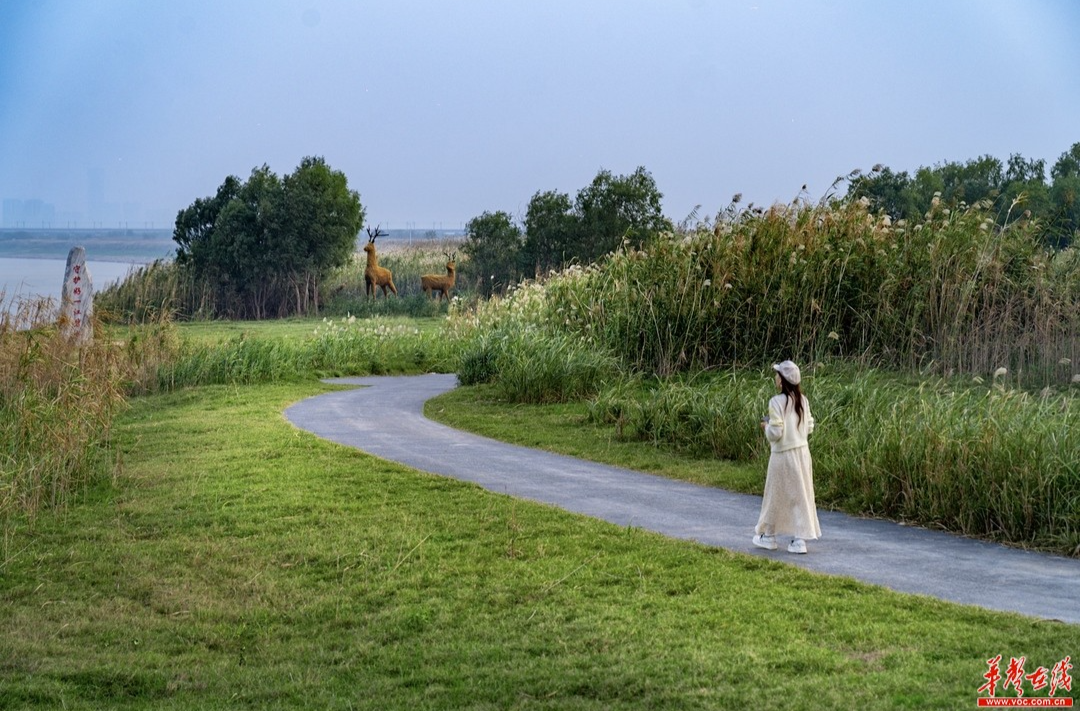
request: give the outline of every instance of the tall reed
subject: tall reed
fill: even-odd
[[[548,284],[549,321],[568,313],[567,331],[595,340],[643,372],[661,375],[720,366],[754,364],[790,357],[805,361],[835,356],[929,372],[988,374],[1003,366],[1036,384],[1068,382],[1080,352],[1080,262],[1075,250],[1048,252],[1040,246],[1034,226],[1022,218],[998,229],[984,203],[951,212],[937,205],[921,224],[892,224],[887,217],[871,215],[861,202],[812,204],[798,202],[765,210],[728,211],[717,221],[657,240],[642,249],[623,249],[595,267],[553,278]]]
[[[408,373],[452,370],[456,361],[456,344],[439,333],[423,331],[405,323],[392,323],[380,318],[361,319],[352,316],[339,320],[324,318],[322,324],[314,328],[310,337],[306,339],[238,336],[221,342],[183,343],[174,357],[159,363],[155,373],[156,381],[146,387],[168,389],[213,384],[244,384],[279,381],[293,381],[326,376]]]
[[[101,338],[101,325],[95,323],[96,338],[88,345],[77,347],[63,337],[55,326],[55,309],[39,300],[8,303],[0,293],[0,528],[6,541],[16,525],[31,524],[43,509],[65,505],[73,494],[90,481],[113,470],[108,448],[113,418],[125,402],[122,391],[126,370],[121,353],[112,343]]]
[[[564,330],[565,323],[554,323],[560,313],[550,311],[547,302],[547,291],[542,284],[528,283],[510,289],[506,297],[474,302],[456,300],[451,303],[445,332],[448,339],[459,344],[458,375],[463,385],[491,381],[505,398],[525,402],[561,402],[593,396],[602,389],[623,377],[623,368],[618,357],[586,338]]]
[[[96,296],[95,305],[104,320],[115,323],[141,324],[179,316],[189,319],[211,318],[215,311],[215,295],[207,285],[198,283],[192,276],[173,261],[157,260],[149,264],[133,267],[125,278],[103,289]]]

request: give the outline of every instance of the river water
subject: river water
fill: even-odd
[[[66,259],[54,259],[11,257],[0,257],[0,293],[3,297],[1,307],[5,307],[20,299],[32,300],[44,297],[52,298],[59,302],[65,273]],[[134,266],[139,266],[134,262],[88,261],[87,265],[95,292],[125,277]]]

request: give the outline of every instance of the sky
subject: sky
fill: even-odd
[[[668,218],[716,214],[737,192],[758,205],[792,201],[801,193],[819,200],[839,176],[880,163],[898,171],[991,155],[1006,161],[1012,153],[1053,162],[1080,139],[1080,2],[1065,0],[279,0],[0,0],[0,200],[48,202],[53,226],[84,226],[95,220],[168,229],[179,210],[214,192],[228,174],[244,178],[264,163],[280,175],[290,174],[305,156],[322,156],[360,194],[369,224],[393,228],[457,228],[486,211],[503,210],[523,220],[529,200],[538,191],[556,190],[574,196],[603,169],[622,176],[642,165],[656,180]]]

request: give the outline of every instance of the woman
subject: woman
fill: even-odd
[[[770,550],[777,550],[776,535],[782,534],[794,537],[787,549],[790,553],[803,554],[807,552],[806,541],[820,538],[820,529],[814,498],[812,463],[807,438],[815,426],[807,398],[800,391],[801,374],[798,366],[789,360],[773,365],[777,387],[780,393],[769,400],[768,415],[761,424],[771,449],[761,511],[753,539],[754,546]]]

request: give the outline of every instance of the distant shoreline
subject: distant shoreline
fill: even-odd
[[[87,260],[91,262],[118,263],[137,265],[145,265],[150,264],[156,261],[173,261],[176,255],[170,255],[165,257],[153,258],[136,257],[136,256],[129,257],[117,256],[93,257]],[[53,256],[41,254],[23,254],[19,253],[13,254],[6,253],[3,249],[0,249],[0,259],[52,260],[57,261],[66,262],[67,256],[66,252],[61,256]]]
[[[81,246],[86,250],[87,260],[104,263],[146,265],[159,261],[170,263],[176,261],[176,246],[171,229],[1,227],[0,232],[0,259],[65,260],[72,247]],[[459,230],[449,229],[430,230],[410,229],[394,229],[386,231],[379,241],[380,253],[387,254],[423,245],[445,245],[445,249],[456,249],[466,236]],[[359,253],[366,238],[361,232],[354,250]]]

